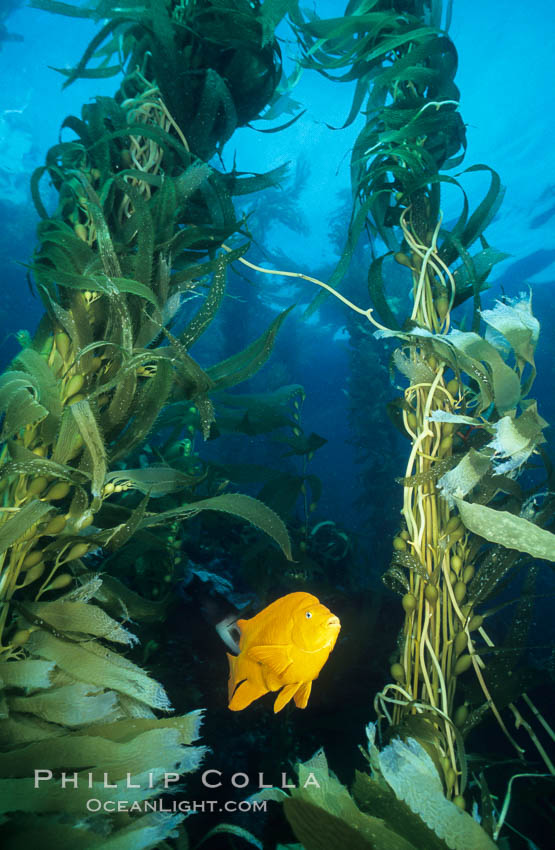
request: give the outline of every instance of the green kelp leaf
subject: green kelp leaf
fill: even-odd
[[[79,74],[79,79],[104,79],[116,76],[122,73],[122,66],[118,64],[118,65],[98,67],[96,68],[84,68]],[[64,68],[58,68],[54,66],[48,66],[53,70],[65,76],[69,77],[73,74],[72,70]]]
[[[207,374],[214,383],[214,390],[227,389],[249,378],[259,370],[269,357],[271,352],[278,332],[285,319],[295,305],[292,305],[277,316],[266,331],[257,339],[241,352],[208,369]]]
[[[75,446],[81,441],[79,429],[76,421],[72,414],[72,406],[67,406],[63,413],[60,427],[52,455],[52,460],[61,464],[67,464],[70,459],[75,456]]]
[[[63,85],[64,89],[80,77],[82,72],[86,70],[90,59],[96,55],[98,49],[109,35],[126,23],[126,19],[116,14],[112,19],[107,22],[95,35],[87,47],[76,67],[73,68],[68,78]]]
[[[438,488],[450,507],[454,505],[456,499],[461,499],[468,495],[490,469],[491,456],[470,448],[461,461],[452,469],[444,474],[438,481]]]
[[[6,662],[0,662],[0,680],[6,688],[24,688],[28,690],[41,689],[47,689],[51,687],[51,677],[55,668],[54,662],[38,660],[38,659],[25,658]]]
[[[468,503],[460,499],[455,499],[463,523],[470,531],[491,542],[497,543],[506,548],[530,554],[534,557],[540,558],[555,562],[555,534],[539,527],[530,521],[504,511],[500,511],[483,505]]]
[[[34,395],[29,391],[30,382],[22,378],[15,377],[10,381],[9,386],[4,382],[2,403],[0,403],[0,413],[4,412],[2,432],[0,436],[0,441],[5,442],[18,434],[20,430],[28,425],[36,425],[47,418],[49,411],[35,399]],[[9,378],[9,374],[1,377]]]
[[[404,801],[408,806],[452,850],[495,850],[495,845],[474,819],[467,813],[462,811],[444,796],[442,781],[432,760],[424,748],[413,737],[403,741],[397,737],[380,752],[373,748],[371,757],[378,762],[377,768],[398,799]]]
[[[137,372],[129,368],[129,358],[124,356],[123,361],[123,366],[114,376],[117,380],[114,392],[103,417],[103,424],[107,433],[115,432],[119,425],[123,431],[131,418],[131,410],[134,403],[137,389],[138,379]],[[101,389],[105,389],[106,385],[101,385]]]
[[[196,161],[187,166],[183,172],[175,180],[173,185],[172,194],[176,193],[177,198],[181,204],[185,204],[189,199],[211,175],[214,170],[206,163]],[[171,215],[172,221],[175,213],[169,211],[175,210],[175,203],[170,196],[166,201],[168,211],[163,215],[160,214],[160,221],[167,221]]]
[[[495,496],[499,492],[512,496],[515,503],[519,505],[523,503],[524,497],[522,489],[518,482],[511,478],[510,475],[499,475],[495,474],[490,470],[485,474],[480,482],[480,485],[472,500],[480,504],[488,504]]]
[[[208,68],[203,72],[204,79],[200,84],[200,94],[197,100],[196,112],[193,120],[189,122],[187,130],[187,139],[192,151],[201,159],[207,160],[211,159],[218,145],[223,146],[231,137],[237,126],[237,114],[234,101],[226,81],[212,68]]]
[[[381,819],[393,830],[399,835],[408,836],[417,848],[426,848],[426,850],[446,850],[446,844],[414,813],[404,801],[398,799],[386,783],[377,781],[366,774],[356,771],[352,794],[360,809],[365,813]]]
[[[66,733],[65,729],[55,724],[48,723],[34,716],[13,712],[11,716],[0,723],[0,745],[4,751],[32,742],[52,738],[58,738]]]
[[[490,185],[484,198],[470,217],[461,236],[461,243],[468,249],[478,237],[484,232],[495,216],[500,207],[504,197],[505,189],[496,171],[485,164],[477,164],[465,169],[462,173],[468,173],[482,171],[490,172]]]
[[[33,377],[20,371],[8,371],[0,376],[0,413],[5,413],[9,407],[12,397],[22,389],[27,390],[32,390],[38,395],[38,387]],[[31,395],[32,399],[35,396]]]
[[[221,511],[245,520],[264,532],[276,542],[283,552],[288,560],[292,560],[291,543],[285,524],[275,512],[258,500],[243,494],[224,494],[196,502],[183,505],[179,508],[148,517],[141,523],[141,528],[149,527],[163,523],[167,520],[180,517],[187,518],[195,515],[204,510]]]
[[[111,575],[104,573],[101,577],[102,581],[100,586],[94,593],[95,598],[114,616],[144,622],[159,622],[164,619],[165,614],[168,604],[166,600],[150,600],[142,597]],[[85,580],[93,575],[84,573],[80,576],[80,580]]]
[[[71,405],[71,411],[90,457],[92,467],[91,476],[91,490],[94,498],[91,507],[93,511],[97,510],[101,503],[100,494],[105,479],[107,467],[107,461],[105,445],[97,423],[88,401],[84,400]]]
[[[229,193],[234,196],[255,193],[264,189],[274,187],[287,177],[290,165],[288,161],[282,165],[275,168],[268,172],[260,174],[249,172],[249,176],[242,176],[246,173],[234,171],[226,175],[222,175],[227,185]],[[296,115],[293,120],[297,120],[300,116]],[[266,119],[267,115],[262,116]]]
[[[194,344],[207,328],[215,316],[220,306],[225,293],[227,265],[231,261],[225,256],[220,256],[217,261],[217,265],[209,291],[200,309],[187,325],[180,336],[180,341],[188,350]],[[235,252],[235,258],[245,251],[241,250],[240,252]]]
[[[56,0],[30,0],[29,7],[46,11],[55,14],[78,18],[91,18],[95,19],[97,15],[97,10],[93,8],[84,8]]]
[[[160,410],[164,404],[172,388],[173,380],[172,366],[169,360],[159,359],[157,363],[155,376],[148,379],[140,392],[133,413],[133,418],[121,436],[111,450],[111,458],[112,462],[126,456],[134,447],[142,442],[153,426]]]
[[[299,788],[283,801],[284,812],[296,836],[307,850],[336,850],[342,846],[351,850],[416,850],[415,845],[389,829],[384,821],[361,812],[343,785],[329,773],[324,755],[321,751],[306,763],[299,765]]]
[[[12,363],[14,370],[23,371],[30,375],[38,389],[38,399],[48,410],[52,417],[52,421],[49,420],[41,426],[41,432],[44,432],[45,425],[49,425],[48,434],[54,436],[62,411],[58,381],[54,373],[39,353],[28,347],[19,353]]]
[[[56,282],[63,286],[73,288],[79,290],[88,290],[97,292],[106,293],[108,278],[104,275],[97,274],[91,275],[72,275],[68,274],[64,275],[56,273]],[[109,281],[118,292],[136,295],[152,304],[158,308],[158,302],[151,289],[143,283],[129,278],[121,277],[110,277]]]
[[[429,581],[429,574],[427,568],[415,557],[409,551],[394,551],[391,564],[394,566],[401,566],[418,575],[426,581]],[[395,572],[393,577],[398,578]]]
[[[296,435],[290,437],[280,436],[273,437],[273,441],[290,446],[291,451],[284,454],[283,457],[295,455],[308,455],[322,447],[328,440],[313,432],[308,435],[302,434]]]
[[[19,750],[21,758],[17,759],[17,752],[0,754],[0,770],[3,776],[22,777],[33,772],[35,765],[48,765],[50,769],[82,770],[89,769],[93,776],[93,781],[103,779],[103,774],[107,773],[112,783],[129,776],[139,775],[148,771],[149,767],[175,763],[186,768],[181,772],[190,772],[197,767],[208,748],[184,746],[178,724],[171,725],[154,720],[151,728],[142,729],[137,727],[133,734],[127,734],[125,740],[102,735],[100,724],[87,728],[87,733],[83,735],[82,730],[62,739],[49,740],[33,744]],[[128,720],[108,724],[117,727],[121,722],[129,729],[132,723]],[[55,694],[56,690],[49,692]]]
[[[398,566],[392,564],[382,576],[382,583],[393,592],[402,596],[410,590],[409,583],[406,576]]]
[[[484,321],[504,337],[515,352],[518,367],[521,373],[526,363],[531,366],[531,374],[521,394],[526,395],[530,390],[536,374],[534,355],[540,332],[540,324],[531,311],[531,296],[528,298],[522,297],[513,301],[509,304],[497,302],[493,310],[482,310],[481,315]]]
[[[174,234],[175,223],[177,215],[177,182],[179,178],[165,174],[159,189],[149,201],[149,207],[154,226],[155,242],[158,245],[169,242]],[[162,301],[164,300],[163,293],[159,291]]]
[[[511,256],[490,246],[471,256],[472,267],[472,275],[464,263],[456,268],[453,272],[456,290],[454,306],[458,306],[471,296],[476,284],[480,292],[488,288],[487,278],[493,266]],[[449,242],[450,235],[446,234],[446,241]]]
[[[198,413],[201,432],[205,441],[209,439],[212,425],[214,424],[216,420],[213,402],[205,395],[198,395],[195,399],[195,405]]]
[[[35,500],[23,506],[6,521],[0,527],[0,554],[5,551],[18,540],[31,528],[53,509],[51,503]]]
[[[46,221],[48,218],[48,213],[42,201],[40,190],[40,182],[44,174],[48,172],[47,166],[39,166],[33,170],[30,180],[30,186],[31,196],[37,213],[41,220]]]
[[[69,815],[62,823],[59,813],[35,815],[31,813],[12,816],[4,826],[5,837],[4,850],[26,850],[30,847],[39,847],[43,850],[57,850],[70,847],[74,850],[149,850],[154,847],[164,848],[168,846],[164,839],[176,837],[176,832],[185,816],[153,811],[141,817],[132,819],[129,825],[123,828],[115,828],[109,836],[99,833],[96,825],[90,829],[87,821],[77,814]]]
[[[27,612],[43,620],[57,632],[75,632],[97,636],[113,642],[118,642],[132,646],[138,642],[138,638],[113,619],[98,606],[89,603],[73,601],[63,599],[50,602],[26,603],[22,611],[25,616]]]
[[[491,433],[491,428],[487,422],[475,418],[452,413],[448,411],[434,410],[428,418],[428,421],[443,422],[448,422],[456,424],[461,424],[468,425],[472,427],[483,427]]]
[[[461,371],[469,375],[479,386],[477,413],[487,409],[494,400],[494,391],[491,373],[478,359],[466,353],[464,337],[469,336],[484,344],[488,355],[491,348],[496,365],[501,364],[501,368],[507,370],[518,384],[520,399],[520,383],[516,375],[502,360],[495,348],[486,343],[476,334],[468,334],[464,332],[453,330],[447,335],[434,334],[426,329],[419,327],[413,327],[410,331],[378,330],[373,333],[376,339],[395,338],[427,348],[433,352],[437,359],[446,363],[457,373]]]
[[[127,543],[135,533],[139,527],[145,515],[150,496],[146,494],[141,501],[130,513],[124,522],[113,528],[104,530],[96,539],[102,538],[101,545],[113,552],[119,549]]]
[[[444,458],[436,460],[428,470],[408,476],[396,478],[395,481],[405,487],[416,487],[430,482],[435,481],[443,475],[457,463],[458,455]]]
[[[63,788],[60,782],[52,782],[35,787],[34,777],[0,779],[0,813],[13,812],[53,812],[74,813],[81,817],[87,806],[87,801],[91,799],[98,800],[102,803],[123,800],[127,806],[135,801],[142,801],[161,792],[165,773],[174,770],[174,764],[161,767],[156,766],[150,771],[131,777],[132,787],[124,780],[120,780],[117,788],[109,787],[103,780],[88,782],[87,770],[82,772],[81,782],[68,793],[69,788]],[[148,836],[151,840],[141,845],[133,839],[122,844],[123,836],[117,842],[104,835],[97,847],[102,850],[138,850],[142,847],[153,848],[152,840],[156,841],[157,834],[150,829]],[[63,746],[64,735],[57,740]],[[138,821],[133,820],[133,827],[137,827]],[[150,774],[153,778],[149,784]],[[180,820],[184,816],[177,816]],[[131,831],[130,827],[125,831]]]
[[[392,358],[395,366],[412,384],[427,383],[431,384],[435,377],[435,373],[428,365],[422,355],[418,355],[416,351],[414,356],[409,357],[404,353],[402,349],[398,348],[393,353]]]
[[[504,362],[498,351],[489,343],[484,340],[477,334],[470,332],[463,332],[452,328],[447,337],[448,341],[458,350],[463,352],[475,360],[485,362],[489,368],[492,377],[494,400],[497,410],[502,413],[515,408],[521,397],[520,381],[517,374],[508,366]]]
[[[293,417],[293,407],[292,402],[298,404],[295,398],[302,394],[303,390],[300,385],[291,385],[282,387],[275,391],[266,393],[240,394],[220,393],[215,400],[217,404],[217,427],[219,431],[231,430],[246,433],[251,435],[265,433],[283,427],[293,428],[297,424]],[[221,408],[220,403],[226,406]]]
[[[55,662],[57,666],[77,680],[128,695],[149,706],[161,710],[169,710],[171,706],[162,685],[151,678],[140,668],[123,657],[94,641],[79,643],[62,640],[43,630],[39,630],[32,633],[25,647],[35,655]]]
[[[119,470],[106,474],[105,483],[125,486],[125,489],[135,489],[154,498],[163,496],[189,487],[198,482],[199,479],[166,465],[152,465],[144,468]]]
[[[72,728],[90,723],[116,720],[121,714],[116,693],[99,687],[95,689],[89,683],[75,682],[29,696],[14,696],[7,699],[10,711],[30,713],[44,720]],[[58,752],[60,749],[60,741],[56,738],[55,747]]]
[[[383,821],[358,813],[358,817],[351,814],[338,817],[307,801],[292,798],[284,801],[284,813],[297,839],[301,840],[304,850],[336,850],[341,847],[351,850],[417,850],[414,845],[390,830],[384,825]],[[368,819],[363,829],[360,822],[364,818]]]
[[[291,9],[297,5],[297,0],[264,0],[262,7],[259,13],[259,19],[262,25],[262,38],[261,47],[265,47],[269,43],[273,41],[275,29],[280,22]]]
[[[498,301],[493,309],[481,311],[482,318],[506,338],[517,355],[533,366],[534,360],[534,353],[539,337],[540,323],[533,315],[531,309],[531,298],[522,297],[508,304]]]
[[[492,597],[498,586],[509,572],[522,558],[522,554],[514,549],[507,549],[495,544],[489,549],[481,560],[476,574],[471,585],[471,595],[475,606]]]
[[[10,445],[10,451],[16,458],[0,467],[0,479],[14,475],[28,475],[32,477],[41,476],[53,477],[61,480],[79,484],[85,483],[89,477],[86,472],[74,468],[70,466],[57,463],[47,458],[41,458],[14,441]]]
[[[527,407],[519,417],[505,416],[491,426],[494,439],[486,446],[495,452],[494,465],[496,474],[509,473],[523,464],[535,449],[537,445],[546,442],[541,430],[549,425],[537,412],[537,402],[529,402]],[[498,458],[505,458],[504,462],[499,462]]]
[[[177,730],[179,734],[179,740],[181,744],[189,745],[201,738],[201,726],[204,719],[203,714],[205,709],[197,709],[180,716],[143,718],[136,717],[119,720],[109,724],[101,724],[87,727],[82,730],[83,734],[105,738],[114,741],[124,742],[133,739],[139,734],[154,729],[166,728]]]

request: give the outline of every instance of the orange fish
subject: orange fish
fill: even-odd
[[[235,656],[228,654],[230,673],[228,686],[229,698],[229,708],[234,711],[242,710],[258,698],[271,691],[280,691],[274,704],[274,713],[278,712],[293,698],[298,708],[306,708],[313,680],[317,678],[335,644],[340,628],[340,621],[314,596],[305,592],[295,592],[279,598],[249,620],[238,619],[237,625],[240,630],[239,654]]]

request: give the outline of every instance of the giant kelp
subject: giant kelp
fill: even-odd
[[[532,509],[513,478],[542,443],[545,424],[529,395],[535,375],[534,352],[540,330],[527,296],[480,311],[480,293],[494,264],[507,256],[488,245],[483,233],[504,196],[498,175],[484,164],[465,170],[489,173],[490,187],[473,213],[459,180],[444,172],[462,161],[466,146],[464,126],[458,111],[459,94],[454,81],[457,63],[456,49],[441,26],[441,3],[350,3],[344,18],[326,21],[311,19],[298,25],[306,50],[306,64],[328,75],[357,82],[350,122],[365,100],[365,125],[354,145],[351,172],[355,202],[345,251],[330,283],[338,286],[365,225],[390,250],[374,258],[368,273],[369,294],[384,324],[376,335],[402,340],[392,362],[410,383],[398,405],[399,423],[412,442],[403,484],[403,525],[394,541],[394,557],[385,578],[401,591],[406,620],[399,647],[401,653],[391,669],[394,681],[377,696],[376,709],[393,724],[392,732],[423,737],[435,750],[446,793],[463,806],[466,771],[458,727],[465,727],[469,712],[466,702],[456,710],[457,680],[473,667],[485,697],[484,705],[476,704],[472,724],[490,706],[509,737],[500,709],[513,704],[520,691],[491,695],[487,682],[497,680],[495,659],[482,653],[493,644],[477,609],[527,554],[551,560],[555,558],[554,536],[539,526],[552,523],[554,506],[548,495],[539,511]],[[405,321],[387,301],[387,269],[392,259],[411,271],[413,305]],[[442,222],[441,190],[446,184],[461,189],[462,207],[458,220],[448,229]],[[473,297],[473,331],[452,329],[451,310]],[[486,338],[478,333],[481,319],[489,329]]]
[[[269,21],[250,3],[165,4],[154,1],[139,8],[102,4],[94,13],[57,3],[36,3],[49,11],[109,18],[68,81],[78,76],[107,76],[116,70],[105,65],[114,45],[124,44],[123,81],[116,98],[104,97],[84,106],[81,117],[69,116],[61,129],[73,137],[54,146],[32,178],[32,193],[41,219],[30,271],[46,311],[36,334],[0,378],[2,429],[0,534],[2,669],[2,812],[35,812],[32,818],[14,815],[9,828],[9,841],[75,842],[150,847],[171,833],[184,817],[156,815],[117,823],[105,813],[101,832],[76,825],[87,798],[142,801],[161,792],[165,773],[185,773],[198,767],[206,748],[191,745],[199,736],[200,712],[169,719],[155,716],[171,709],[164,687],[116,650],[137,640],[120,622],[121,618],[163,616],[164,609],[89,570],[85,555],[120,552],[133,535],[210,510],[237,517],[266,532],[290,559],[290,540],[281,518],[260,501],[219,488],[195,498],[200,472],[165,462],[129,469],[124,463],[162,421],[167,407],[186,403],[206,437],[215,418],[211,396],[249,378],[266,362],[287,310],[242,352],[202,368],[189,349],[206,332],[224,299],[228,267],[245,249],[217,252],[222,242],[239,229],[230,192],[250,191],[273,180],[222,175],[204,161],[229,138],[235,127],[254,118],[273,97],[281,74],[278,50]],[[57,193],[57,206],[50,214],[40,192],[46,177]],[[60,788],[60,771],[76,771],[81,783],[72,791]],[[32,771],[37,767],[52,769],[52,782],[33,788]],[[150,498],[176,494],[175,506],[151,511]],[[188,318],[180,332],[172,333],[174,319],[185,306]],[[86,63],[101,50],[101,71],[92,74]],[[131,792],[125,784],[122,764],[140,790]],[[134,502],[120,502],[120,493],[140,493]],[[117,790],[101,786],[106,772],[117,785]],[[73,812],[62,825],[56,813]]]
[[[539,716],[523,685],[526,677],[515,675],[510,686],[502,687],[503,647],[496,653],[490,629],[485,630],[483,604],[528,564],[530,556],[555,561],[555,537],[547,528],[553,524],[552,471],[546,463],[547,492],[525,493],[515,479],[534,453],[545,459],[542,447],[546,425],[530,395],[536,371],[534,357],[540,327],[527,294],[497,303],[493,309],[481,310],[481,297],[491,269],[507,256],[489,245],[484,234],[502,202],[503,188],[496,172],[487,165],[470,166],[462,175],[480,173],[490,179],[482,201],[472,210],[461,179],[446,172],[461,164],[467,147],[456,84],[457,52],[447,33],[451,4],[442,27],[442,3],[356,0],[347,4],[345,16],[322,21],[314,14],[292,14],[307,66],[334,80],[356,82],[353,105],[345,123],[350,124],[362,109],[366,122],[355,143],[351,163],[353,207],[347,240],[337,267],[327,283],[300,274],[323,288],[310,309],[314,309],[331,293],[378,329],[376,336],[400,341],[391,363],[409,382],[403,396],[391,409],[411,445],[403,486],[402,525],[393,542],[394,555],[384,580],[401,593],[405,622],[391,674],[394,679],[376,697],[377,716],[388,721],[391,734],[421,741],[436,764],[445,795],[464,809],[467,772],[462,737],[491,709],[521,758],[523,753],[501,712],[508,707],[518,727],[525,727],[550,773],[554,767],[537,737],[514,703],[519,697]],[[368,291],[374,309],[363,309],[339,290],[359,239],[370,232],[373,257],[368,273]],[[407,314],[392,300],[388,285],[393,262],[407,270]],[[452,226],[444,225],[441,205],[446,189],[461,196],[460,213]],[[459,682],[471,668],[480,686],[471,706],[461,700]],[[455,327],[452,310],[472,299],[472,330]],[[513,661],[521,654],[526,618],[521,610],[515,618]],[[374,836],[376,846],[389,847],[391,838]],[[533,569],[525,591],[528,603],[533,593]],[[307,834],[296,820],[295,828],[304,841]],[[309,846],[327,846],[321,836]],[[543,730],[555,737],[543,717]]]
[[[39,0],[34,5],[78,16],[108,19],[67,78],[111,76],[123,70],[125,79],[115,98],[101,98],[64,123],[74,140],[57,144],[33,178],[33,192],[42,220],[32,272],[47,313],[35,339],[1,379],[5,446],[2,458],[3,627],[6,655],[0,674],[6,683],[4,771],[7,809],[32,804],[29,770],[36,759],[52,760],[52,768],[91,769],[94,779],[128,759],[135,779],[152,769],[157,793],[164,772],[194,770],[204,752],[193,744],[198,735],[198,713],[168,721],[153,715],[169,706],[162,686],[105,644],[132,645],[133,637],[119,621],[118,598],[137,619],[164,609],[93,575],[81,559],[92,550],[119,551],[132,535],[209,510],[229,512],[261,527],[289,554],[284,524],[261,503],[237,494],[211,494],[195,500],[198,474],[193,467],[118,468],[174,404],[185,406],[206,436],[213,426],[212,395],[248,378],[266,360],[285,313],[243,352],[205,368],[188,351],[207,329],[224,299],[227,267],[244,253],[225,242],[240,230],[231,197],[274,179],[222,175],[204,161],[223,146],[234,127],[255,119],[277,91],[280,54],[270,32],[287,4],[226,2],[100,4],[92,11]],[[533,357],[539,329],[527,297],[480,314],[495,334],[480,336],[479,299],[490,269],[505,256],[488,245],[483,234],[503,195],[497,174],[484,166],[474,167],[490,175],[490,189],[472,214],[465,193],[456,226],[445,228],[440,209],[442,184],[461,185],[444,171],[459,162],[466,146],[455,81],[456,50],[441,26],[441,3],[364,0],[350,3],[345,16],[328,22],[293,14],[309,67],[358,81],[350,121],[366,99],[366,121],[351,162],[355,203],[344,256],[326,288],[370,322],[376,319],[337,291],[356,244],[366,227],[390,249],[372,262],[367,281],[383,335],[401,341],[392,363],[409,381],[395,418],[413,445],[403,480],[403,518],[387,580],[401,591],[406,619],[390,684],[377,696],[377,710],[406,741],[378,754],[370,747],[374,777],[357,780],[357,806],[318,760],[323,796],[294,796],[284,810],[305,846],[410,847],[415,831],[431,846],[492,846],[487,836],[447,798],[463,808],[466,778],[463,736],[492,706],[498,714],[506,704],[521,723],[515,701],[522,691],[520,675],[507,687],[493,674],[517,658],[529,617],[533,572],[502,656],[484,628],[483,604],[529,556],[551,556],[552,500],[547,496],[540,508],[522,493],[514,475],[541,446],[544,423],[529,395],[535,371]],[[98,837],[80,823],[71,833],[71,841],[151,847],[174,829],[179,817],[130,821],[116,835]],[[60,844],[68,837],[67,823],[43,816],[12,820],[12,836]],[[407,269],[414,303],[406,319],[388,296],[390,262]],[[472,666],[486,695],[458,705],[459,681]],[[451,309],[473,297],[473,331],[451,330]],[[200,306],[179,333],[172,322],[183,300],[201,294]],[[40,791],[41,813],[68,807],[51,785]],[[50,216],[39,193],[45,175],[58,192],[58,209]],[[179,506],[151,512],[149,496],[181,493]],[[400,754],[417,771],[404,773],[404,791],[389,768]],[[420,780],[430,807],[412,808],[406,793]],[[445,826],[467,824],[470,844],[452,844]],[[296,433],[290,451],[310,456],[310,439]],[[247,433],[264,425],[249,414],[247,401],[241,421]],[[120,492],[142,493],[133,508],[117,501]]]

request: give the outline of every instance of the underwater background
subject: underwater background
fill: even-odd
[[[407,609],[382,578],[391,563],[392,541],[401,541],[402,482],[411,447],[404,433],[391,423],[391,407],[406,387],[393,364],[394,339],[379,339],[334,297],[307,311],[317,292],[312,282],[263,274],[236,261],[227,266],[226,294],[206,333],[191,346],[195,363],[225,363],[276,324],[258,371],[245,367],[245,379],[217,401],[214,422],[188,391],[193,372],[187,372],[171,411],[116,459],[113,482],[124,481],[125,472],[168,462],[195,483],[185,497],[160,491],[158,510],[175,513],[152,531],[159,543],[144,539],[113,550],[99,543],[79,560],[86,576],[110,574],[118,583],[102,601],[111,617],[124,620],[141,641],[124,652],[162,686],[177,715],[205,708],[200,737],[202,768],[222,771],[223,786],[207,795],[198,765],[176,793],[182,799],[242,800],[258,791],[259,773],[273,786],[322,747],[338,781],[351,788],[356,772],[368,770],[358,745],[367,746],[365,726],[376,719],[374,696],[382,689],[399,654],[399,637]],[[480,295],[483,310],[528,299],[541,328],[535,351],[534,399],[545,426],[541,465],[536,453],[518,478],[526,495],[537,494],[538,504],[552,495],[555,335],[555,158],[552,80],[555,21],[550,1],[454,0],[449,35],[459,55],[456,78],[467,145],[464,163],[448,173],[485,163],[499,174],[506,193],[487,226],[487,243],[507,256],[497,260]],[[98,97],[113,97],[121,77],[77,79],[65,89],[58,69],[74,69],[115,3],[101,5],[98,20],[73,18],[2,0],[0,7],[0,266],[0,366],[3,373],[36,334],[44,341],[44,307],[35,279],[38,217],[31,190],[31,177],[53,146],[72,137],[75,127],[62,122]],[[252,240],[243,258],[256,265],[329,281],[343,253],[352,210],[350,155],[365,118],[361,113],[343,129],[356,91],[356,80],[339,84],[306,67],[289,94],[291,101],[271,125],[291,124],[278,132],[258,132],[256,116],[205,157],[217,172],[262,174],[287,165],[273,185],[233,197],[236,219],[246,218],[242,234]],[[303,712],[290,705],[274,716],[269,695],[240,712],[228,711],[226,647],[215,627],[229,615],[252,617],[274,600],[294,592],[312,593],[341,620],[341,633]],[[542,774],[543,779],[515,781],[505,828],[496,845],[509,850],[552,847],[553,773],[526,741],[526,761],[521,761],[491,716],[464,737],[473,801],[479,800],[480,776],[486,779],[497,816],[514,773]],[[330,822],[305,837],[297,819],[310,821],[314,811],[284,813],[273,801],[265,812],[200,811],[183,823],[189,838],[170,830],[128,846],[232,848],[430,848],[452,846],[476,850],[479,844],[388,843],[392,838],[349,837]],[[553,551],[532,561],[539,568],[533,591],[526,585],[529,565],[504,579],[489,605],[504,611],[491,629],[497,644],[508,637],[515,598],[532,600],[517,649],[519,675],[546,723],[553,722]],[[255,497],[281,517],[294,545],[288,560],[281,531],[264,535],[269,519],[237,523],[230,508],[182,516],[180,504],[229,492]],[[368,308],[368,267],[384,244],[369,228],[357,244],[339,290],[361,307]],[[188,291],[164,315],[151,337],[167,348],[182,336],[203,295]],[[289,24],[283,19],[276,28],[286,76],[294,78],[299,47]],[[469,205],[474,210],[488,192],[491,172],[477,171],[463,176]],[[411,300],[400,265],[392,272],[388,303],[399,316]],[[80,846],[71,835],[83,825],[57,816],[63,835],[50,824],[45,834],[57,846]],[[136,518],[151,485],[137,473],[139,495],[123,496],[120,508]],[[340,0],[316,0],[306,6],[324,20],[344,15]],[[448,186],[442,208],[447,228],[459,215],[460,195]],[[53,216],[59,189],[51,175],[42,176],[42,201]],[[469,331],[473,313],[468,302],[453,310],[452,326]],[[21,846],[27,828],[15,813],[7,847]],[[82,846],[109,846],[108,826],[91,840],[79,835]],[[146,600],[143,620],[133,614],[137,599],[125,596],[124,587]],[[246,788],[235,788],[229,778],[240,771],[250,778]],[[544,730],[548,764],[554,759],[552,734]],[[479,702],[471,684],[464,694],[472,706]],[[553,514],[545,513],[544,526],[553,530]],[[204,244],[190,251],[199,263]],[[128,521],[114,509],[110,522]],[[294,4],[282,3],[281,18]],[[95,833],[93,814],[86,824]]]

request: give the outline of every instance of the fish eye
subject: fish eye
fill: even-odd
[[[312,612],[310,611],[306,611],[305,615],[307,619],[313,618],[312,617]]]

